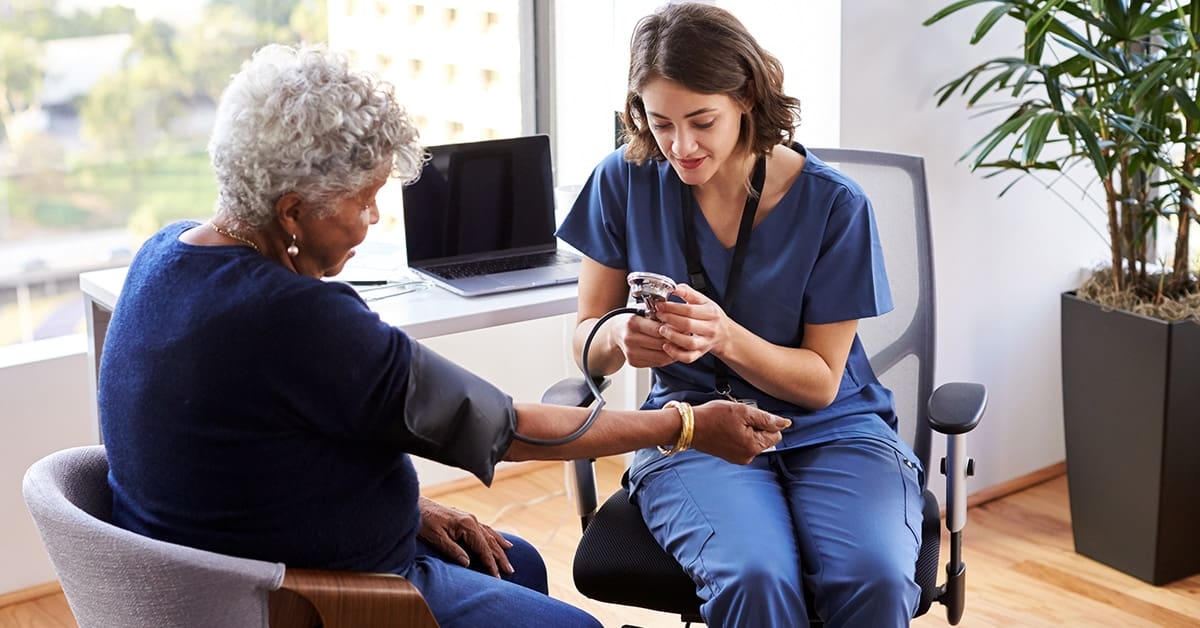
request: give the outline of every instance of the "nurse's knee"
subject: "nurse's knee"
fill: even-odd
[[[861,557],[838,577],[825,582],[825,586],[821,588],[826,597],[824,605],[818,600],[818,606],[825,606],[831,616],[838,616],[849,607],[860,613],[878,617],[893,616],[910,617],[919,596],[919,589],[914,579],[915,565],[883,555]]]
[[[795,606],[798,601],[802,601],[802,588],[796,567],[790,569],[774,564],[747,561],[738,572],[721,585],[721,595],[736,598],[751,604],[780,605],[786,608]]]

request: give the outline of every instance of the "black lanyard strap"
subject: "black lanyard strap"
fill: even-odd
[[[765,155],[760,155],[756,161],[751,178],[752,191],[748,194],[743,210],[725,289],[724,299],[719,299],[702,263],[694,225],[695,207],[696,202],[690,187],[680,179],[685,243],[685,255],[687,263],[689,284],[721,305],[727,314],[731,316],[740,283],[740,276],[745,259],[761,193],[764,185],[766,164]],[[731,389],[728,382],[728,369],[721,360],[713,356],[714,364],[715,388],[718,393],[728,396]]]

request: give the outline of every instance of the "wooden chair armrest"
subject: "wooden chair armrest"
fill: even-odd
[[[271,593],[269,599],[270,627],[275,628],[306,628],[322,625],[326,628],[364,628],[401,626],[417,628],[438,628],[438,624],[419,590],[406,579],[396,575],[288,568],[280,589]]]

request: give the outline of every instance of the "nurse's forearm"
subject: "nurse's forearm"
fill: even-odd
[[[825,408],[836,398],[845,364],[845,353],[839,355],[832,360],[841,359],[841,364],[827,362],[818,351],[805,347],[795,348],[775,345],[753,334],[739,325],[734,325],[734,335],[720,359],[743,379],[756,388],[774,397],[811,409]]]
[[[617,372],[625,363],[625,356],[612,339],[613,326],[617,323],[614,319],[602,326],[593,339],[588,351],[588,371],[591,376],[605,376]],[[599,319],[591,318],[578,323],[573,339],[573,353],[577,365],[581,365],[583,348],[589,335]]]

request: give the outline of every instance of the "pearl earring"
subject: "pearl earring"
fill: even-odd
[[[295,257],[300,253],[299,248],[297,244],[297,238],[295,234],[292,234],[292,240],[290,245],[286,249],[286,253],[291,257]]]

